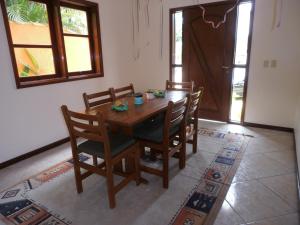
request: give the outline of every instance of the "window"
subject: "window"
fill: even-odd
[[[249,44],[249,40],[251,20],[252,2],[250,1],[246,1],[239,3],[238,7],[237,22],[236,40],[235,47],[235,53],[233,66],[232,83],[231,107],[230,114],[230,121],[239,123],[244,119],[242,118],[244,105],[245,87],[245,81],[247,73],[249,60],[248,58],[249,54],[249,50],[248,48]]]
[[[182,82],[182,72],[183,74],[182,67],[182,44],[183,38],[182,40],[183,34],[182,30],[183,22],[183,18],[182,11],[177,11],[172,14],[172,24],[173,22],[172,31],[172,39],[173,37],[172,46],[172,62],[171,66],[172,80],[176,82]]]
[[[17,87],[20,88],[60,82],[99,77],[103,76],[103,69],[101,45],[98,5],[95,3],[84,1],[63,0],[59,1],[45,0],[3,0],[1,3],[7,34],[15,76]]]

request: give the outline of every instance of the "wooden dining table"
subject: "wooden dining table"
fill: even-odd
[[[189,92],[176,90],[177,91],[166,91],[164,97],[156,97],[152,99],[147,99],[145,93],[143,96],[144,103],[140,105],[134,105],[134,96],[126,97],[119,100],[128,102],[128,110],[120,112],[112,110],[113,103],[109,103],[98,106],[91,109],[86,109],[85,113],[90,115],[94,115],[98,113],[101,113],[106,123],[109,124],[111,129],[116,131],[120,131],[120,130],[128,135],[133,135],[133,130],[135,125],[142,122],[151,117],[162,112],[166,111],[168,106],[169,101],[176,102],[181,100],[185,98],[188,93]],[[124,162],[114,167],[114,172],[120,175],[128,173],[134,169],[134,163],[128,157]],[[145,178],[141,177],[141,183],[149,183]]]
[[[134,105],[134,96],[126,97],[119,100],[128,102],[128,110],[120,112],[112,110],[113,103],[109,103],[101,105],[85,111],[86,114],[94,115],[99,112],[101,113],[104,118],[105,122],[112,125],[116,125],[122,127],[124,127],[130,130],[137,124],[157,114],[166,110],[168,105],[169,101],[177,102],[185,98],[188,92],[184,91],[174,91],[166,91],[164,97],[156,97],[153,99],[147,99],[144,93],[143,97],[144,103],[140,105]]]

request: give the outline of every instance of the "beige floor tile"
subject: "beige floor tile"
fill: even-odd
[[[261,220],[267,218],[286,214],[291,213],[295,211],[288,204],[275,194],[263,185],[257,181],[251,181],[249,182],[238,183],[231,185],[231,186],[227,195],[226,199],[235,211],[247,222]]]
[[[268,138],[263,138],[257,139],[259,138],[254,138],[250,140],[250,143],[247,149],[246,154],[264,153],[273,152],[278,152],[294,151],[294,149],[293,145],[281,143],[279,143]]]
[[[220,212],[219,212],[214,224],[215,225],[238,225],[242,223],[244,223],[243,219],[233,210],[226,200],[225,200],[222,205]]]
[[[260,182],[267,187],[273,191],[277,194],[285,201],[296,210],[299,210],[299,202],[297,190],[297,180],[296,175],[297,174],[294,173],[290,174],[278,176],[277,176],[261,179],[258,181]]]
[[[287,168],[284,164],[282,164],[275,160],[270,158],[263,154],[253,154],[249,155],[244,155],[243,159],[238,169],[233,182],[239,182],[256,179],[273,176],[287,174],[295,171],[294,170],[294,169]]]
[[[247,225],[300,225],[300,215],[297,213],[292,213],[294,214],[289,214],[284,216],[272,218],[270,219],[260,221],[248,223]]]
[[[286,151],[282,152],[278,152],[266,153],[263,154],[270,158],[277,161],[281,164],[285,166],[288,169],[292,169],[290,170],[296,171],[297,167],[297,164],[295,158],[296,158],[296,154],[295,151]]]

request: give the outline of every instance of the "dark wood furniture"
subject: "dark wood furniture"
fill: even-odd
[[[134,87],[132,83],[127,86],[119,88],[114,89],[114,88],[109,89],[111,90],[111,94],[113,98],[114,101],[118,99],[123,98],[129,95],[134,94],[135,90],[134,92]]]
[[[94,173],[106,177],[109,201],[110,208],[114,208],[116,204],[115,199],[115,194],[131,181],[136,179],[137,185],[140,181],[139,157],[139,150],[137,142],[132,138],[119,133],[108,133],[106,127],[104,124],[104,119],[102,114],[98,112],[96,115],[89,115],[73,112],[68,110],[67,106],[62,106],[61,108],[69,131],[72,149],[72,153],[74,162],[74,168],[77,192],[80,193],[83,191],[82,180]],[[125,177],[121,182],[116,185],[114,185],[113,175],[114,171],[113,169],[115,165],[119,164],[123,158],[132,158],[135,163],[134,164],[135,169],[131,173],[125,174],[118,173],[118,175],[122,175]],[[104,160],[99,165],[96,159],[93,165],[83,162],[79,160],[79,153],[83,153],[82,152]],[[77,142],[77,138],[81,138],[88,140],[78,145]],[[80,168],[87,170],[87,172],[81,173]]]
[[[189,143],[193,145],[193,153],[195,153],[197,152],[197,148],[198,138],[197,139],[198,128],[199,110],[202,96],[204,91],[204,89],[202,86],[199,90],[191,94],[189,94],[189,99],[190,99],[188,112],[187,113],[187,120],[186,133],[187,143]]]
[[[111,89],[109,89],[109,90],[101,92],[99,92],[91,94],[83,93],[83,97],[86,108],[87,109],[88,109],[104,104],[113,102],[113,99],[111,93]]]
[[[194,87],[194,83],[193,81],[189,82],[175,82],[167,80],[166,83],[166,90],[179,90],[183,91],[192,92]]]
[[[123,98],[128,102],[128,111],[122,112],[117,112],[112,110],[112,103],[110,103],[94,107],[90,109],[84,110],[84,114],[95,115],[99,112],[103,115],[104,122],[111,124],[115,124],[123,127],[132,128],[137,124],[161,112],[165,112],[167,110],[169,101],[176,102],[181,100],[185,98],[188,92],[184,91],[166,91],[164,98],[157,98],[149,100],[144,97],[144,104],[140,105],[134,105],[134,97],[127,97]]]
[[[188,107],[188,102],[187,98],[185,98],[175,103],[174,104],[171,100],[168,104],[167,111],[163,125],[161,122],[143,125],[134,130],[134,137],[138,139],[140,144],[141,151],[144,152],[145,147],[151,148],[151,151],[162,155],[163,169],[161,170],[150,167],[149,166],[141,165],[141,170],[145,172],[153,174],[159,176],[163,178],[163,187],[168,189],[169,183],[169,158],[176,154],[179,159],[179,168],[182,169],[185,167],[186,143],[186,135],[185,131],[186,121],[186,114]],[[176,138],[176,144],[173,143]],[[179,137],[177,140],[177,136]]]

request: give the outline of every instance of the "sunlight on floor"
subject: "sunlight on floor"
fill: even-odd
[[[239,122],[241,121],[241,117],[243,104],[243,98],[237,95],[235,91],[236,90],[233,90],[232,101],[232,103],[230,115],[231,121],[235,122]]]

